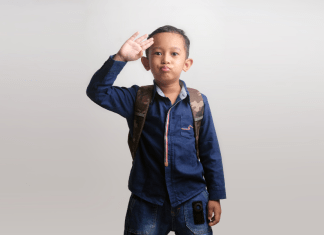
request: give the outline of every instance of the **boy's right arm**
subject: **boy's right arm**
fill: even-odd
[[[133,109],[137,91],[139,87],[138,85],[134,85],[130,88],[114,86],[113,85],[118,75],[125,65],[126,65],[127,61],[118,60],[117,54],[109,56],[109,58],[102,66],[93,76],[87,88],[86,93],[89,98],[94,102],[100,106],[106,109],[116,113],[126,118],[130,117],[133,113]]]
[[[91,100],[104,108],[119,114],[127,119],[133,115],[134,103],[139,86],[134,84],[131,88],[112,86],[118,75],[128,61],[134,61],[142,57],[144,51],[154,43],[153,38],[151,38],[142,42],[147,34],[146,34],[135,40],[138,33],[138,31],[127,40],[116,54],[110,56],[108,60],[104,64],[93,76],[87,88],[86,93]]]

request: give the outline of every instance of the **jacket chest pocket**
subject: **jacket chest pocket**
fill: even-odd
[[[181,116],[181,127],[180,132],[181,136],[188,138],[194,138],[194,128],[193,117],[191,116]]]

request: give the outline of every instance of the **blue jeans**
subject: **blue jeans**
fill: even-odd
[[[208,191],[205,189],[195,196],[176,207],[171,207],[168,195],[162,206],[150,203],[144,200],[132,193],[129,202],[125,219],[124,235],[167,235],[170,231],[174,231],[176,235],[213,235],[212,228],[208,224],[208,214],[207,207],[209,195]],[[192,201],[201,201],[203,206],[204,224],[195,224],[194,218]]]

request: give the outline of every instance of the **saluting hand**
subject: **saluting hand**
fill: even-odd
[[[134,61],[142,57],[143,56],[143,52],[148,48],[154,43],[154,39],[152,38],[149,39],[142,42],[142,40],[148,36],[148,34],[146,34],[140,37],[134,41],[134,40],[139,33],[138,31],[130,37],[122,46],[118,52],[115,57],[118,61],[120,59],[124,61]]]

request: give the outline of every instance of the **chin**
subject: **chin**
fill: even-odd
[[[155,78],[155,81],[161,84],[169,84],[174,82],[179,79],[169,78],[164,78],[158,77],[160,78]]]

